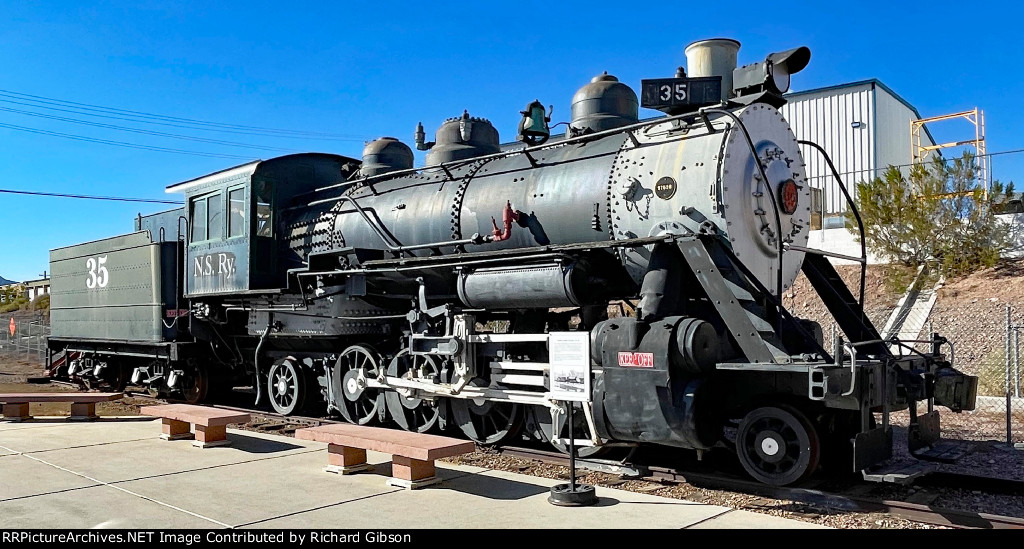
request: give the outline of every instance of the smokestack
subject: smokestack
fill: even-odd
[[[737,56],[740,46],[740,42],[730,39],[719,38],[696,41],[690,44],[684,50],[687,61],[688,77],[699,77],[722,76],[722,100],[726,100],[731,96],[733,87],[733,72],[737,65]]]

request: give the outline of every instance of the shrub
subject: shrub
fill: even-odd
[[[1004,185],[995,180],[987,194],[977,178],[974,158],[969,152],[948,163],[936,157],[929,166],[914,165],[907,175],[891,165],[881,178],[857,184],[856,201],[864,222],[867,247],[876,254],[898,264],[915,268],[928,261],[937,262],[944,275],[961,275],[994,265],[1011,241],[1007,226],[999,222],[995,215],[1013,195],[1013,184]],[[848,212],[850,230],[856,231],[852,212]]]

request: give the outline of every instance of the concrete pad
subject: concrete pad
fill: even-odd
[[[0,502],[0,514],[3,518],[3,527],[8,529],[29,528],[108,528],[141,529],[195,528],[207,529],[222,527],[215,523],[106,486],[98,486],[69,492],[51,494]]]
[[[25,456],[17,455],[10,455],[0,460],[0,502],[44,494],[65,492],[98,485],[98,483],[89,480],[75,474],[60,470]],[[0,520],[3,525],[6,521]],[[74,496],[67,494],[69,498]]]
[[[327,473],[322,470],[326,462],[326,452],[315,451],[280,458],[239,463],[216,468],[118,483],[122,487],[145,496],[149,496],[232,525],[242,525],[344,502],[369,498],[401,489],[386,486],[385,481],[390,475],[390,467],[386,464],[377,464],[373,471],[344,476]],[[439,471],[439,474],[466,474],[446,472]]]
[[[24,453],[52,450],[74,446],[90,445],[143,439],[150,436],[157,437],[160,432],[159,420],[155,421],[115,421],[81,422],[71,423],[64,421],[49,423],[40,423],[38,428],[13,429],[5,430],[0,438],[0,446]]]
[[[8,421],[0,421],[0,432],[11,430],[18,430],[32,428],[39,429],[37,428],[52,427],[67,422],[67,417],[59,418],[51,418],[47,417],[42,419],[34,418],[31,420],[14,422]]]
[[[159,421],[154,425],[149,425],[151,437],[138,440],[54,450],[39,453],[38,457],[56,465],[68,468],[106,482],[121,482],[165,475],[183,475],[193,471],[209,470],[240,463],[264,460],[274,461],[293,454],[307,452],[321,456],[324,465],[327,461],[325,444],[313,443],[296,444],[292,439],[247,432],[229,432],[228,437],[234,442],[231,446],[207,449],[192,448],[190,440],[166,441],[159,438]],[[128,454],[138,466],[126,468],[124,458]],[[324,446],[322,455],[318,446]]]
[[[13,422],[0,420],[0,431],[12,429],[51,427],[63,425],[67,424],[70,420],[70,416],[65,415],[61,416],[34,416],[28,420]],[[88,423],[110,423],[133,422],[147,422],[152,421],[152,418],[139,416],[100,416]]]
[[[808,529],[828,529],[827,526],[770,515],[743,510],[729,510],[729,511],[688,527],[692,529],[790,529],[798,527]]]
[[[52,516],[60,516],[60,527],[203,528],[226,526],[329,528],[450,528],[454,516],[471,517],[459,527],[579,528],[790,527],[817,527],[808,523],[720,507],[599,487],[600,505],[588,508],[560,508],[547,503],[549,487],[561,481],[440,462],[436,472],[445,482],[412,492],[385,486],[391,473],[390,455],[368,451],[367,457],[377,470],[344,476],[322,472],[327,462],[326,444],[273,435],[230,429],[231,446],[206,450],[193,449],[189,441],[160,441],[159,420],[83,424],[57,423],[35,429],[11,429],[0,434],[0,445],[30,454],[0,456],[0,499],[0,517],[5,528],[52,527]]]
[[[250,526],[262,528],[310,528],[330,524],[338,528],[378,528],[382,523],[382,517],[388,517],[387,526],[401,528],[450,528],[453,516],[464,516],[472,520],[459,523],[460,528],[485,528],[498,526],[510,528],[681,528],[725,512],[728,508],[598,487],[599,504],[593,507],[581,508],[556,507],[547,502],[550,487],[560,481],[497,471],[488,471],[480,474],[466,474],[448,479],[442,484],[416,491],[401,491],[280,517]],[[347,481],[357,476],[347,476],[340,480]]]

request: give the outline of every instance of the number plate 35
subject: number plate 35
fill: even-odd
[[[105,265],[108,256],[89,257],[86,262],[86,267],[88,271],[88,276],[86,280],[86,285],[88,289],[105,288],[109,282],[109,273]]]

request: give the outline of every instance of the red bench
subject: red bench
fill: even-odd
[[[324,442],[328,443],[328,466],[324,471],[345,474],[358,472],[368,469],[366,450],[392,454],[392,476],[386,484],[410,489],[414,489],[440,482],[435,473],[434,460],[472,452],[476,449],[473,442],[434,435],[347,424],[332,424],[300,429],[295,432],[296,439]]]
[[[77,421],[84,421],[97,419],[95,408],[96,403],[118,400],[123,397],[123,393],[44,393],[10,393],[0,394],[0,401],[2,408],[3,419],[10,421],[22,421],[30,418],[29,411],[29,404],[33,402],[71,402],[71,414],[68,420]]]
[[[144,415],[162,418],[162,433],[159,437],[166,440],[193,439],[193,446],[203,448],[227,445],[231,443],[226,438],[226,428],[227,424],[248,423],[251,419],[250,414],[201,406],[182,404],[143,406],[139,412]],[[190,432],[190,424],[195,425],[195,433]]]

